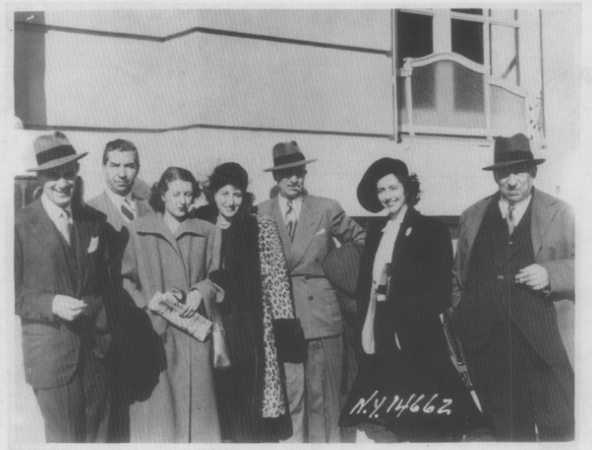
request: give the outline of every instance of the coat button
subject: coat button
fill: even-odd
[[[312,301],[314,299],[313,296],[309,296],[308,299],[310,301]]]
[[[315,262],[319,263],[317,262],[319,262],[319,258],[315,258]]]
[[[503,280],[504,278],[504,276],[502,275],[498,275],[498,277],[496,277],[500,280]]]
[[[310,278],[310,276],[306,275],[304,277],[305,280],[309,280]]]

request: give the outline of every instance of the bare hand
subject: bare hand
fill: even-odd
[[[520,284],[524,284],[534,290],[541,290],[549,286],[549,279],[547,271],[544,267],[537,264],[533,264],[520,270],[518,274],[515,277],[515,282]]]
[[[179,313],[180,317],[190,317],[194,315],[199,307],[201,303],[203,298],[201,292],[197,290],[191,290],[187,295],[187,296],[183,310]]]
[[[69,296],[63,295],[57,295],[53,298],[52,307],[52,311],[54,314],[67,321],[72,321],[78,317],[85,309],[88,305],[82,301]]]

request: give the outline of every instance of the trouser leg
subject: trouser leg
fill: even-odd
[[[80,351],[82,352],[79,365],[71,379],[65,385],[47,389],[36,389],[35,393],[45,422],[46,439],[47,443],[65,443],[106,442],[109,413],[109,401],[105,373],[102,360],[96,357],[92,351],[83,346]]]
[[[309,341],[308,350],[308,360],[306,366],[306,405],[309,437],[308,442],[315,443],[329,443],[340,442],[340,436],[338,424],[340,409],[340,396],[343,344],[341,335],[333,337],[317,339]]]
[[[305,386],[304,364],[299,364],[285,363],[284,367],[286,378],[286,387],[288,399],[290,415],[293,429],[293,435],[288,439],[281,442],[296,443],[304,443],[304,438]]]
[[[71,380],[64,386],[46,389],[35,389],[36,397],[44,420],[46,439],[46,443],[79,443],[84,442],[85,428],[85,415],[84,394],[80,374],[75,374]]]
[[[107,442],[108,436],[111,405],[111,399],[104,366],[104,361],[95,356],[91,351],[87,356],[82,379],[86,409],[86,431],[85,442],[92,443],[103,443]]]

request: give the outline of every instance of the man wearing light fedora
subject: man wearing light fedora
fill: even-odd
[[[274,166],[264,170],[273,174],[280,195],[258,205],[258,214],[271,216],[277,224],[287,262],[292,284],[296,314],[301,322],[307,344],[307,360],[302,364],[285,363],[289,403],[294,435],[289,442],[309,442],[313,443],[340,442],[338,423],[340,411],[340,390],[343,348],[342,341],[343,323],[336,291],[328,280],[322,266],[326,255],[335,247],[334,238],[343,244],[350,242],[363,247],[366,232],[346,214],[337,201],[325,198],[308,195],[304,189],[306,165],[317,160],[306,159],[295,141],[277,144],[273,149]]]
[[[494,149],[494,164],[482,170],[492,171],[499,188],[498,192],[478,202],[463,213],[460,219],[460,231],[455,266],[455,284],[453,324],[465,350],[469,371],[489,427],[497,441],[536,441],[552,441],[565,441],[574,439],[574,373],[559,330],[555,305],[559,302],[574,301],[575,228],[573,212],[569,205],[533,187],[538,165],[546,160],[534,158],[527,137],[521,133],[509,138],[496,137]]]
[[[99,212],[83,204],[74,192],[79,169],[79,160],[87,153],[77,153],[64,134],[58,131],[51,135],[40,136],[33,142],[38,166],[29,170],[37,172],[43,191],[40,198],[17,213],[15,228],[15,309],[22,322],[22,342],[26,380],[33,388],[44,419],[47,442],[105,442],[109,412],[108,390],[102,359],[106,354],[110,340],[103,300],[107,279],[106,270],[108,259],[104,236],[104,218]]]

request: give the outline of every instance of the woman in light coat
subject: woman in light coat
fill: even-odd
[[[126,248],[122,266],[124,287],[139,308],[144,309],[158,338],[153,341],[160,347],[160,371],[157,384],[144,401],[136,401],[130,408],[131,442],[166,442],[177,443],[200,442],[220,442],[220,435],[217,409],[214,393],[211,340],[201,342],[182,331],[148,309],[148,304],[155,294],[169,291],[174,287],[188,293],[181,316],[192,317],[200,307],[200,312],[209,315],[214,323],[214,333],[220,333],[215,304],[223,299],[223,291],[208,279],[208,275],[218,268],[221,242],[221,231],[211,223],[188,217],[189,207],[199,192],[198,184],[192,174],[185,169],[170,167],[163,174],[159,182],[153,186],[150,202],[154,212],[131,223],[129,243]],[[213,359],[220,356],[214,352]]]

